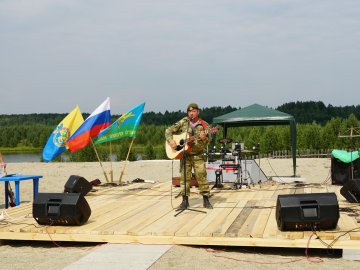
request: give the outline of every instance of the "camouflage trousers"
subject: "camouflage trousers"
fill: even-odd
[[[185,169],[186,173],[186,191],[185,193],[184,176],[184,159],[181,159],[180,167],[181,179],[180,183],[181,189],[181,194],[188,196],[190,195],[190,181],[192,173],[192,168],[196,179],[198,183],[201,195],[210,196],[210,190],[209,185],[207,179],[206,164],[203,155],[186,155]]]

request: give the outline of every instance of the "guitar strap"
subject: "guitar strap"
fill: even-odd
[[[199,121],[204,129],[205,131],[207,129],[207,125],[206,124],[204,120],[203,122],[203,120],[199,118]],[[190,126],[192,131],[192,136],[194,136],[195,132],[195,126],[192,126],[190,122]]]
[[[201,119],[199,119],[199,120],[201,124],[206,131],[207,127],[207,126],[205,122]]]

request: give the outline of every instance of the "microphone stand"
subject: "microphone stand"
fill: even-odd
[[[183,172],[184,180],[183,178],[184,186],[184,192],[186,197],[186,151],[186,147],[188,132],[186,132],[185,142],[182,151],[182,157],[180,161],[181,162],[183,163]],[[173,216],[175,217],[186,210],[197,212],[206,213],[206,212],[201,210],[193,209],[187,206],[183,209],[177,209],[174,211],[178,212]],[[189,119],[187,131],[189,130],[190,121]],[[191,173],[189,183],[191,189]],[[188,197],[190,197],[190,193],[189,191]]]

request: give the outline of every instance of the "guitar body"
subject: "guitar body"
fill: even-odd
[[[173,135],[173,139],[176,143],[177,145],[176,149],[172,149],[168,142],[166,140],[165,145],[166,153],[168,158],[171,159],[179,159],[183,156],[184,147],[186,152],[192,152],[191,145],[193,142],[198,136],[198,135],[191,136],[191,134],[186,132],[183,133],[178,135]],[[219,127],[220,126],[216,126],[216,127],[208,129],[205,129],[205,133],[208,134],[212,134],[217,132]]]
[[[166,140],[165,146],[167,157],[170,159],[179,159],[182,157],[184,149],[185,146],[185,152],[191,152],[191,142],[184,142],[191,136],[186,132],[183,133],[178,135],[173,135],[173,140],[176,142],[177,146],[175,150],[171,148],[171,147],[167,141]]]

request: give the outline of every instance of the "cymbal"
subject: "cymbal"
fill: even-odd
[[[222,138],[217,140],[219,141],[217,142],[226,144],[228,143],[231,143],[232,141],[232,139],[226,138]]]

